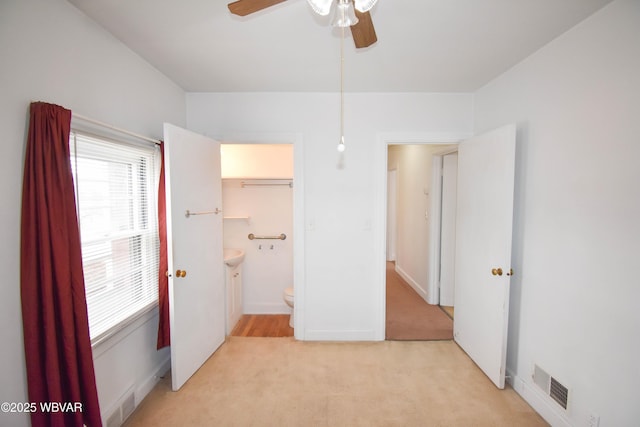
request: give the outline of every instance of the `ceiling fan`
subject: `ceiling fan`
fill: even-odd
[[[377,0],[355,0],[355,9],[352,0],[337,0],[337,10],[342,10],[342,18],[347,18],[339,21],[334,21],[334,26],[350,26],[356,48],[365,48],[378,41],[369,11]],[[227,5],[232,14],[240,16],[245,16],[285,1],[287,0],[238,0]],[[308,0],[311,6],[315,12],[321,15],[327,15],[332,7],[333,0]]]

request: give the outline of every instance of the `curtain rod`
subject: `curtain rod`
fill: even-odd
[[[80,119],[87,122],[110,129],[114,131],[141,139],[155,144],[160,145],[161,143],[159,140],[151,138],[111,125],[110,124],[93,119],[72,112],[72,118]]]

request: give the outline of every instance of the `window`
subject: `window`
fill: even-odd
[[[76,200],[81,236],[83,264],[90,333],[92,343],[99,341],[115,332],[137,316],[154,306],[158,299],[158,279],[159,247],[157,219],[157,189],[156,162],[159,155],[155,146],[130,144],[83,134],[73,131],[70,138],[71,161],[76,189]]]

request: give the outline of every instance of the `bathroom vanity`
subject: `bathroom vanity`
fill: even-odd
[[[245,254],[243,250],[224,248],[225,277],[226,301],[226,334],[229,335],[240,319],[243,313],[242,292],[242,267]]]

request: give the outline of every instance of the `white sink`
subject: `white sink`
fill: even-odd
[[[234,267],[238,265],[243,261],[245,256],[245,252],[239,249],[223,248],[223,254],[224,262],[227,266]]]

